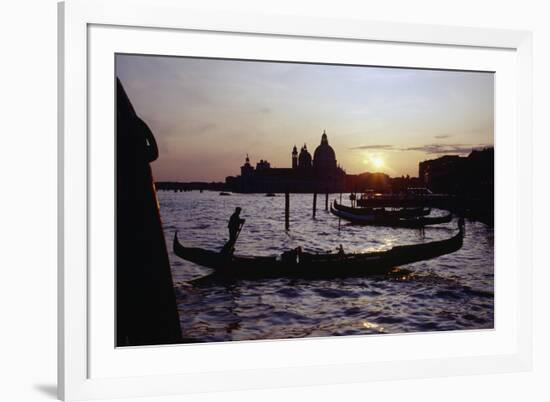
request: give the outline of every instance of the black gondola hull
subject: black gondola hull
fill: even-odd
[[[335,209],[331,206],[330,210],[332,214],[352,223],[361,225],[384,226],[403,228],[421,228],[427,225],[432,225],[444,223],[448,223],[452,221],[452,216],[451,212],[446,215],[438,217],[425,217],[407,218],[391,217],[372,215],[359,215]]]
[[[421,244],[398,246],[386,251],[352,254],[317,254],[303,253],[297,254],[285,253],[280,257],[256,257],[228,256],[212,251],[199,248],[186,247],[180,244],[176,234],[173,245],[175,254],[184,259],[214,270],[214,275],[220,279],[245,279],[250,280],[286,277],[291,278],[327,279],[341,277],[354,277],[384,274],[399,266],[430,259],[457,251],[462,247],[463,239],[463,229],[461,228],[458,234],[449,239]]]
[[[412,218],[430,215],[431,209],[422,207],[410,208],[403,208],[396,210],[387,210],[384,208],[361,208],[351,207],[340,204],[335,200],[333,205],[335,210],[362,216],[371,216],[374,218]]]

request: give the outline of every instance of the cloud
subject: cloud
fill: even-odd
[[[490,144],[476,144],[478,145],[470,144],[431,144],[409,147],[395,147],[394,145],[384,144],[375,144],[371,145],[363,145],[350,148],[352,150],[376,150],[399,151],[414,151],[423,152],[429,154],[468,154],[475,149],[480,149],[494,146]]]
[[[433,138],[440,139],[444,139],[449,138],[453,135],[445,134],[441,134],[443,135],[437,135]]]
[[[369,150],[367,149],[376,150],[395,150],[396,148],[392,145],[361,145],[363,146],[358,146],[350,148],[352,150]]]
[[[267,114],[271,113],[271,108],[267,107],[263,107],[259,109],[259,112],[263,114]]]
[[[421,146],[404,148],[400,150],[407,151],[416,151],[423,152],[429,154],[469,154],[472,150],[484,148],[492,146],[488,144],[480,144],[476,145],[468,144],[429,144]]]

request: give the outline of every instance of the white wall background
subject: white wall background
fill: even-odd
[[[56,0],[20,0],[0,3],[0,180],[0,401],[42,401],[55,399],[56,369],[56,218]],[[325,17],[360,18],[375,20],[521,29],[534,31],[534,55],[535,217],[535,271],[534,304],[535,363],[533,373],[370,383],[362,384],[199,395],[167,398],[139,399],[145,401],[246,401],[315,400],[319,401],[350,400],[465,401],[473,400],[526,401],[550,401],[550,391],[547,384],[550,379],[550,291],[550,265],[544,257],[547,235],[548,184],[550,89],[550,26],[545,1],[527,0],[520,1],[474,0],[447,1],[437,0],[341,0],[322,3],[318,0],[275,0],[183,1],[191,5],[214,9],[250,10]]]

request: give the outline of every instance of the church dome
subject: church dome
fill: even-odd
[[[312,159],[311,155],[307,150],[307,148],[305,144],[304,145],[301,149],[300,153],[298,157],[298,166],[302,168],[306,168],[311,167],[312,163]]]
[[[314,165],[318,167],[331,167],[336,166],[336,160],[335,153],[332,147],[328,144],[328,140],[327,136],[325,132],[323,132],[321,143],[315,150],[313,159]]]

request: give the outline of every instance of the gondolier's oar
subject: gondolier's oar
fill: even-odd
[[[233,245],[233,247],[236,243],[236,241],[237,241],[243,226],[244,226],[244,219],[241,225],[240,225],[235,237],[235,239]]]

